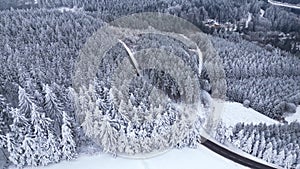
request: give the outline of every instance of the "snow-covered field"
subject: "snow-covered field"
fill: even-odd
[[[300,122],[300,106],[298,106],[296,112],[296,113],[286,117],[285,119],[290,123],[291,122],[296,121]]]
[[[207,168],[216,169],[245,169],[246,167],[242,166],[227,159],[219,155],[212,152],[204,146],[200,145],[199,149],[192,149],[186,148],[178,150],[179,149],[174,149],[163,154],[152,158],[144,159],[130,159],[119,157],[115,158],[110,155],[106,154],[101,154],[92,156],[88,155],[82,155],[77,159],[73,161],[64,161],[57,164],[50,165],[45,167],[40,167],[38,168],[53,169],[116,169],[184,169],[182,168],[191,169]],[[38,169],[35,167],[29,167],[25,169]]]
[[[279,123],[279,122],[268,117],[256,111],[251,108],[247,108],[242,105],[242,104],[234,102],[228,102],[218,101],[215,103],[220,104],[221,104],[222,110],[220,115],[220,119],[224,122],[226,126],[235,126],[236,123],[242,122],[250,124],[250,123],[257,124],[262,123],[271,124],[275,124]]]

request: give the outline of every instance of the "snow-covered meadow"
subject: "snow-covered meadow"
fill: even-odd
[[[268,117],[256,111],[251,108],[247,108],[242,105],[241,103],[233,102],[216,101],[216,105],[220,105],[221,103],[222,110],[220,114],[220,119],[227,127],[231,126],[235,126],[236,124],[240,122],[248,124],[252,123],[254,124],[265,123],[270,125],[273,124],[278,124],[279,122]]]
[[[68,169],[66,168],[75,169],[114,169],[181,169],[185,168],[190,169],[208,168],[217,169],[245,169],[246,167],[242,166],[223,157],[219,155],[214,153],[205,147],[201,145],[196,149],[191,149],[187,148],[179,149],[174,149],[160,155],[156,156],[152,158],[144,158],[134,159],[119,157],[115,158],[108,154],[88,155],[80,155],[76,160],[70,161],[63,161],[57,164],[53,164],[45,167],[38,167],[41,169]],[[38,169],[35,167],[28,167],[25,169]]]

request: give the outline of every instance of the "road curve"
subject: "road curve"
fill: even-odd
[[[298,5],[294,4],[296,5],[292,4],[286,3],[274,1],[275,0],[268,0],[268,4],[269,3],[273,5],[285,7],[297,9],[300,9],[299,3]]]
[[[225,148],[225,146],[221,146],[220,144],[215,143],[215,141],[213,141],[205,137],[201,136],[201,144],[203,145],[212,151],[228,159],[237,163],[253,169],[284,169],[280,167],[272,164],[268,164],[267,162],[263,163],[258,161],[256,161],[253,159],[251,159],[231,150],[228,149],[230,148]]]

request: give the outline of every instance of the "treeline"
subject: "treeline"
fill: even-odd
[[[231,138],[231,143],[244,151],[268,162],[276,164],[285,168],[294,168],[299,167],[300,161],[300,139],[299,141],[300,133],[300,123],[294,122],[290,124],[276,125],[267,125],[261,123],[257,125],[249,124],[245,124],[241,123],[237,124],[233,130],[233,134]]]
[[[235,0],[225,0],[221,1],[215,0],[204,1],[194,0],[161,0],[157,1],[149,0],[142,1],[130,0],[125,2],[120,0],[114,0],[110,1],[102,0],[85,0],[81,1],[75,0],[38,0],[36,5],[33,0],[27,0],[29,1],[16,2],[12,1],[13,6],[24,4],[30,4],[31,8],[45,8],[49,9],[65,7],[68,8],[77,8],[86,11],[101,13],[105,21],[109,22],[121,16],[142,12],[160,12],[169,13],[186,19],[201,28],[206,33],[213,33],[214,29],[221,29],[217,27],[207,27],[202,23],[207,19],[214,19],[220,23],[230,22],[238,27],[236,31],[245,33],[245,38],[254,41],[258,41],[263,44],[271,44],[287,51],[295,53],[299,52],[297,45],[300,37],[299,32],[300,23],[298,15],[300,13],[294,9],[284,8],[269,4],[267,1],[255,0],[245,0],[241,1]],[[291,37],[280,39],[280,32],[289,33],[293,35]],[[251,16],[251,20],[247,21],[249,13]],[[264,16],[261,15],[261,10],[264,10]],[[7,6],[5,1],[2,6]]]
[[[208,0],[161,0],[157,1],[149,0],[142,1],[130,0],[125,2],[120,0],[107,1],[103,0],[86,0],[82,1],[74,0],[39,0],[38,3],[39,8],[52,8],[67,7],[71,8],[76,7],[88,11],[98,12],[105,17],[105,21],[110,21],[121,16],[142,12],[160,12],[172,14],[188,20],[200,28],[206,33],[212,33],[216,30],[223,29],[218,27],[207,27],[203,22],[209,19],[214,19],[218,22],[223,24],[228,22],[236,26],[236,31],[245,34],[244,38],[253,41],[257,41],[265,45],[270,44],[293,53],[298,53],[300,52],[297,46],[300,36],[299,32],[300,22],[298,15],[299,11],[292,9],[279,7],[271,4],[266,1],[256,0],[245,0],[241,1],[237,0]],[[288,33],[292,35],[287,38],[280,38],[280,32]],[[252,18],[248,21],[249,14]],[[262,15],[262,11],[265,13]]]
[[[229,100],[244,103],[245,107],[250,107],[274,119],[280,119],[284,113],[296,113],[296,106],[300,104],[300,88],[298,84],[300,83],[300,59],[288,53],[279,50],[275,48],[270,48],[267,50],[253,43],[241,39],[239,35],[235,34],[227,35],[229,34],[221,34],[227,39],[216,37],[212,37],[212,41],[219,54],[223,61],[226,74],[227,86],[227,96]]]
[[[211,0],[207,1],[203,0],[163,0],[157,1],[147,0],[142,2],[134,0],[130,0],[125,2],[120,0],[107,1],[103,0],[86,0],[82,1],[74,0],[39,0],[38,4],[40,8],[75,7],[82,8],[88,11],[99,11],[103,13],[107,12],[113,16],[121,16],[139,12],[167,12],[187,19],[197,25],[198,25],[207,18],[215,19],[222,23],[228,22],[237,23],[244,19],[246,19],[249,13],[253,14],[253,18],[250,23],[248,30],[253,31],[274,31],[274,30],[286,32],[299,31],[299,19],[296,14],[291,13],[289,9],[282,8],[271,5],[265,1],[253,0],[248,1],[246,0],[241,1],[235,0],[225,0],[221,1],[215,0]],[[260,18],[260,11],[261,9],[265,10],[265,15]]]

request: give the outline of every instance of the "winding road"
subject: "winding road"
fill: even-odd
[[[250,158],[248,157],[243,155],[242,153],[233,151],[210,138],[205,137],[201,136],[201,144],[203,145],[212,151],[228,159],[237,163],[253,169],[283,169],[283,168],[270,163],[264,162],[260,162],[259,159],[255,160],[255,158]]]
[[[298,4],[299,5],[294,5],[292,4],[279,2],[271,0],[268,0],[268,4],[269,3],[273,5],[285,7],[297,9],[300,9],[300,5]]]

